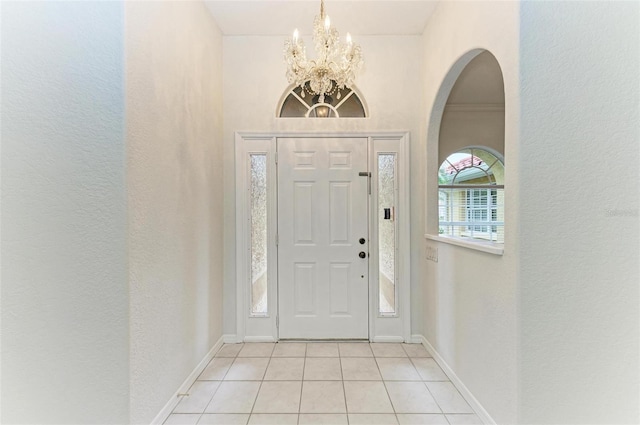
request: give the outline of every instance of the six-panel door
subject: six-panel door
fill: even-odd
[[[325,339],[344,338],[368,338],[368,177],[358,174],[367,171],[367,138],[282,138],[277,141],[278,159],[278,282],[279,306],[279,338]]]

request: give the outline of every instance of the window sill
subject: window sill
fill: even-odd
[[[504,249],[502,245],[487,242],[466,240],[458,238],[437,235],[425,234],[425,239],[436,241],[462,247],[495,255],[503,256],[504,252]]]

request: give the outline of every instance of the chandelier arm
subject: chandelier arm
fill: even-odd
[[[346,45],[340,41],[337,29],[331,27],[329,19],[325,12],[324,0],[321,0],[320,9],[320,15],[316,16],[313,23],[313,31],[312,35],[317,56],[315,60],[307,60],[304,43],[298,39],[298,33],[296,29],[293,39],[285,41],[285,50],[284,54],[287,67],[286,75],[289,82],[301,87],[303,98],[305,91],[319,96],[322,102],[325,96],[334,93],[352,85],[355,78],[355,73],[362,65],[362,55],[360,46],[352,42],[348,34]]]

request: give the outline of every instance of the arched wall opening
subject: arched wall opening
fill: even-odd
[[[427,161],[426,229],[428,234],[437,235],[439,230],[438,191],[438,169],[448,157],[464,150],[479,149],[489,152],[500,158],[504,164],[505,154],[505,101],[503,75],[499,63],[490,51],[482,49],[474,49],[461,56],[450,69],[441,84],[431,110],[427,130],[427,142],[430,146]]]
[[[504,205],[504,187],[507,187],[509,159],[513,152],[514,138],[506,139],[505,134],[513,134],[513,111],[505,111],[506,100],[513,98],[505,95],[505,86],[513,95],[509,52],[497,56],[485,49],[474,49],[447,60],[451,65],[443,71],[433,85],[434,90],[426,128],[425,163],[425,227],[426,260],[424,264],[424,324],[426,337],[436,354],[469,392],[463,391],[467,400],[478,400],[473,409],[488,423],[503,421],[510,423],[515,419],[513,394],[515,386],[514,370],[515,328],[514,270],[517,263],[517,249],[512,243],[514,234],[506,225],[511,224],[515,229],[514,209],[509,217],[485,207],[488,219],[502,223],[473,224],[462,232],[441,233],[440,208],[443,185],[497,184],[499,188],[464,187],[448,198],[458,202],[459,220],[448,216],[449,225],[470,226],[463,221],[476,213],[474,208],[487,199],[498,199]],[[448,158],[456,166],[458,160],[463,166],[452,168],[455,176],[463,177],[442,181],[439,171]],[[493,170],[482,184],[475,173],[491,169],[494,159],[505,165]],[[464,166],[463,153],[472,160]]]

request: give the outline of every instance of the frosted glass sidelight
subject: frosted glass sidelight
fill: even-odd
[[[251,315],[266,315],[268,311],[267,270],[267,258],[268,252],[267,239],[267,154],[250,154],[250,214],[251,248]]]
[[[378,222],[379,264],[379,313],[384,314],[396,314],[395,264],[396,240],[395,210],[396,200],[396,154],[378,154]]]

